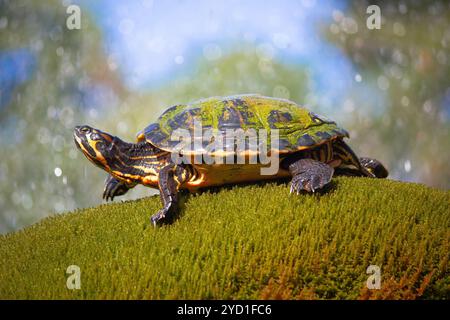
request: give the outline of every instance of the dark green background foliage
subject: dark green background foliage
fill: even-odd
[[[151,299],[356,299],[450,299],[449,267],[450,193],[414,184],[364,178],[337,178],[327,193],[291,195],[286,184],[270,184],[235,187],[186,196],[179,218],[171,225],[156,229],[149,224],[149,216],[161,207],[157,196],[129,202],[106,205],[48,218],[22,231],[0,237],[0,298]],[[73,291],[66,289],[66,270],[69,265],[78,265],[81,269],[81,289]],[[368,290],[366,269],[370,265],[381,266],[381,290]]]

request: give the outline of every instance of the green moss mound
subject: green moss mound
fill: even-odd
[[[402,299],[450,299],[450,280],[448,267],[450,230],[450,193],[415,184],[363,178],[337,178],[327,193],[290,195],[288,185],[271,183],[265,185],[241,186],[186,197],[180,217],[171,225],[156,229],[149,224],[149,216],[160,208],[159,197],[106,205],[48,218],[37,224],[18,232],[0,237],[0,298],[51,299],[253,299],[356,299],[379,298]],[[66,286],[68,265],[78,265],[81,270],[81,290],[69,290]],[[365,271],[370,264],[381,267],[381,290],[368,290],[366,284],[369,275]]]

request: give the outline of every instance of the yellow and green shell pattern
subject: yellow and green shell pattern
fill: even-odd
[[[182,104],[171,107],[162,114],[155,123],[151,124],[138,134],[138,141],[146,140],[158,148],[171,152],[179,140],[172,140],[172,133],[178,129],[187,129],[194,137],[194,120],[199,121],[203,131],[210,129],[226,134],[227,129],[252,129],[256,130],[265,129],[269,138],[272,129],[278,129],[279,137],[279,153],[288,153],[311,148],[337,138],[349,137],[347,131],[337,126],[335,122],[318,115],[299,105],[289,100],[248,94],[223,97],[213,97],[196,101],[188,104]]]

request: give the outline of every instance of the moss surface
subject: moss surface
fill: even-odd
[[[172,225],[154,229],[149,222],[149,216],[160,208],[158,196],[128,202],[111,204],[51,217],[21,231],[0,237],[0,298],[76,298],[165,299],[169,298],[198,299],[202,298],[239,299],[269,298],[288,299],[315,298],[339,299],[368,298],[417,298],[450,299],[450,281],[448,264],[450,231],[450,193],[429,188],[421,185],[363,178],[337,178],[327,193],[310,195],[290,195],[286,184],[272,184],[235,187],[186,196],[180,216]],[[81,270],[81,290],[69,290],[66,286],[68,265],[78,265]],[[366,269],[370,265],[381,266],[381,290],[368,290]]]

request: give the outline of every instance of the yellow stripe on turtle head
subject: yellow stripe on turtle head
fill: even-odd
[[[137,142],[142,142],[146,140],[145,135],[143,131],[140,131],[136,136]]]

